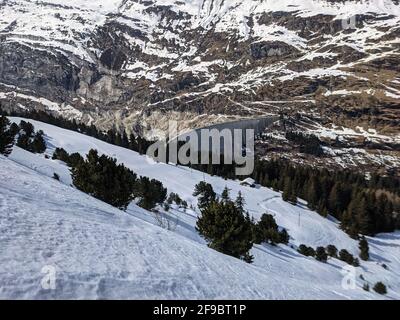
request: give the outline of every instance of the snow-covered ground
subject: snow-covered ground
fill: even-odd
[[[179,224],[172,232],[159,227],[152,213],[131,204],[126,213],[80,192],[72,187],[68,168],[62,163],[14,147],[13,153],[8,158],[0,157],[0,298],[91,298],[140,298],[195,299],[199,298],[262,299],[377,299],[381,298],[400,299],[400,233],[383,234],[369,239],[371,260],[356,268],[357,288],[351,289],[342,286],[345,263],[332,258],[325,264],[299,254],[289,246],[255,245],[251,252],[255,258],[251,265],[209,249],[195,230],[196,211],[173,208],[170,212],[171,218]],[[92,148],[116,158],[137,173],[162,181],[169,191],[177,193],[190,204],[196,206],[196,200],[192,195],[195,184],[204,179],[212,185],[218,194],[227,186],[231,191],[231,196],[235,198],[239,190],[243,193],[249,213],[257,219],[266,211],[274,214],[278,224],[287,229],[291,237],[290,245],[296,246],[302,243],[315,247],[333,244],[339,249],[346,249],[358,255],[357,243],[340,230],[333,218],[326,219],[307,209],[304,203],[294,206],[282,201],[280,194],[263,187],[253,189],[241,186],[239,182],[210,176],[184,167],[157,163],[132,151],[111,145],[87,136],[35,121],[29,120],[36,128],[45,131],[48,148],[46,152],[50,156],[56,147],[62,147],[68,151],[85,154]],[[361,288],[366,281],[372,287],[378,280],[388,285],[388,293],[385,297]],[[54,290],[42,289],[41,282],[50,268],[55,268],[56,285]],[[55,172],[60,176],[60,182],[52,178]],[[16,123],[21,118],[10,118]]]

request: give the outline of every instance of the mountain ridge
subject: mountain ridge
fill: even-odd
[[[312,0],[299,2],[292,0],[276,1],[178,1],[168,0],[146,1],[93,1],[89,3],[75,0],[66,5],[59,0],[30,2],[26,0],[13,0],[2,3],[0,25],[0,98],[4,108],[37,108],[86,122],[92,122],[101,128],[108,129],[113,126],[144,135],[148,129],[164,129],[159,118],[178,119],[188,128],[200,127],[211,123],[281,112],[302,113],[324,117],[330,122],[339,122],[341,116],[367,127],[396,131],[398,120],[396,116],[400,94],[400,81],[397,68],[400,7],[395,1],[382,0],[358,1],[334,1]],[[347,19],[356,16],[354,27]]]

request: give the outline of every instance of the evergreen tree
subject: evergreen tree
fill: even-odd
[[[328,256],[336,258],[337,256],[338,251],[336,247],[333,245],[328,245],[326,249],[326,251],[328,255]]]
[[[46,149],[46,145],[45,141],[43,137],[44,133],[41,130],[35,133],[34,126],[30,123],[22,120],[19,125],[20,129],[19,135],[17,141],[17,146],[26,150],[33,153],[43,153]]]
[[[308,206],[311,210],[315,210],[317,208],[318,200],[319,202],[318,195],[318,185],[317,180],[314,175],[310,180],[307,186],[306,198],[308,202]]]
[[[364,236],[360,239],[359,243],[360,255],[359,255],[362,260],[367,261],[369,258],[369,246],[367,241],[365,237]]]
[[[254,243],[259,244],[265,242],[270,244],[275,245],[279,243],[286,244],[289,242],[290,237],[286,229],[279,230],[279,228],[273,216],[269,214],[263,214],[259,222],[255,224],[253,220],[248,219],[253,227],[253,239]]]
[[[28,150],[34,153],[41,153],[45,152],[46,148],[46,144],[44,139],[43,136],[43,131],[38,131],[34,136]]]
[[[30,137],[25,133],[20,133],[17,139],[17,141],[16,145],[21,148],[25,150],[28,150],[30,145]]]
[[[241,213],[244,213],[245,212],[244,208],[245,202],[244,196],[243,198],[241,191],[240,192],[239,190],[238,195],[235,201],[235,204],[238,209]]]
[[[24,132],[26,136],[31,137],[33,136],[34,132],[34,126],[29,122],[27,122],[23,120],[22,119],[19,125],[20,129]]]
[[[20,129],[18,125],[18,123],[17,125],[14,121],[10,126],[9,130],[11,135],[14,137],[19,133]]]
[[[381,282],[378,282],[374,285],[373,290],[379,294],[384,295],[387,293],[387,290],[385,285]]]
[[[7,117],[3,116],[0,116],[0,154],[7,156],[11,153],[14,142],[15,134],[14,135],[10,129],[10,123]]]
[[[349,253],[346,249],[342,249],[339,253],[339,259],[349,264],[354,266],[358,266],[358,259],[355,259],[353,255]]]
[[[67,163],[69,159],[69,155],[66,151],[65,149],[57,147],[53,153],[52,159],[55,160],[59,160],[64,162]]]
[[[88,153],[86,161],[81,161],[71,169],[73,184],[80,190],[121,209],[125,209],[131,200],[133,200],[133,195],[136,179],[136,175],[130,170],[125,167],[121,164],[116,164],[116,160],[103,155],[99,156],[97,151],[92,149]]]
[[[214,201],[216,201],[216,194],[213,189],[211,185],[211,184],[202,181],[196,185],[194,191],[193,196],[199,196],[198,202],[198,206],[200,210],[204,208]]]
[[[306,256],[310,256],[314,257],[316,254],[315,250],[311,247],[309,247],[303,244],[301,244],[298,249],[297,251],[301,254]]]
[[[196,230],[205,238],[208,243],[209,247],[221,252],[244,260],[248,262],[252,262],[252,258],[249,254],[249,251],[252,247],[252,228],[242,213],[238,209],[233,201],[224,202],[212,201],[201,209],[201,216],[198,220],[196,226]]]
[[[327,261],[327,258],[328,256],[325,250],[325,248],[320,246],[321,247],[317,247],[316,252],[316,256],[315,256],[318,261],[325,262]]]
[[[286,229],[282,229],[279,233],[280,237],[280,241],[279,242],[284,244],[288,244],[290,239],[290,237]]]
[[[143,208],[149,210],[153,209],[156,205],[164,202],[166,198],[167,194],[167,189],[163,187],[162,183],[154,179],[150,180],[149,178],[145,177],[140,177],[135,184],[134,193],[135,197],[139,198],[138,205]]]
[[[230,201],[230,199],[229,190],[227,186],[225,186],[221,195],[221,201],[225,203],[229,201]]]
[[[78,153],[72,153],[69,157],[67,161],[66,160],[67,165],[71,167],[75,167],[81,164],[84,160],[82,156]]]
[[[284,187],[282,195],[282,199],[287,202],[294,204],[298,203],[297,202],[297,198],[294,188],[292,180],[289,178],[285,178],[284,183]]]

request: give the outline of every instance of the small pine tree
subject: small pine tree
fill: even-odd
[[[163,207],[164,211],[168,212],[170,209],[170,204],[167,202],[163,204]]]
[[[368,291],[370,291],[370,288],[368,283],[364,283],[363,288],[363,290]]]
[[[167,193],[167,189],[163,187],[162,183],[154,179],[150,180],[149,178],[145,177],[141,177],[135,182],[135,186],[133,192],[134,196],[139,199],[137,204],[141,207],[147,210],[153,209],[156,205],[164,202],[166,198]]]
[[[227,186],[225,186],[221,195],[221,201],[225,203],[228,203],[226,202],[230,201],[230,199],[229,190]]]
[[[116,163],[116,159],[110,158],[104,155],[99,156],[97,151],[92,149],[88,153],[86,161],[80,161],[71,169],[73,184],[80,190],[121,209],[125,209],[134,196],[136,176],[133,172],[122,165]]]
[[[353,263],[352,261],[352,266],[357,267],[361,266],[360,265],[359,259],[358,258],[354,258]]]
[[[379,294],[384,295],[388,292],[387,291],[386,285],[381,282],[378,282],[374,285],[373,290]]]
[[[258,244],[260,244],[264,242],[268,242],[272,244],[279,243],[280,237],[279,238],[278,226],[274,218],[271,214],[263,214],[261,217],[260,221],[253,227],[254,237],[254,242]]]
[[[53,176],[54,179],[58,181],[60,180],[60,176],[56,173],[54,173]]]
[[[66,150],[62,149],[64,148],[59,148],[57,147],[53,153],[52,159],[54,160],[58,160],[62,161],[66,163],[68,162],[70,156],[69,155]]]
[[[359,266],[359,262],[358,259],[354,258],[355,257],[346,250],[347,249],[342,249],[339,253],[339,259],[349,264],[349,265],[353,265],[353,266],[357,267]]]
[[[301,254],[306,256],[310,256],[314,257],[316,254],[315,250],[311,247],[309,247],[303,244],[301,244],[298,249],[297,251]]]
[[[43,131],[38,131],[34,136],[30,145],[29,150],[30,151],[34,153],[41,153],[45,152],[46,148],[46,144],[44,139],[43,136]]]
[[[245,204],[244,196],[243,198],[242,194],[240,190],[238,193],[238,195],[235,201],[235,204],[239,211],[240,210],[243,214],[245,210],[244,208]]]
[[[202,181],[196,185],[194,191],[193,196],[199,196],[198,202],[198,206],[200,210],[206,207],[213,202],[216,201],[216,194],[213,189],[211,185],[211,184]]]
[[[318,261],[322,262],[326,262],[327,260],[328,255],[327,254],[325,250],[325,248],[320,246],[321,247],[317,247],[316,252],[316,256],[315,256]]]
[[[14,142],[15,134],[14,135],[10,129],[10,123],[7,117],[1,115],[0,120],[0,154],[7,156],[11,153]]]
[[[369,258],[369,246],[367,241],[365,237],[364,236],[360,239],[359,244],[360,253],[359,255],[362,260],[367,261]]]
[[[188,204],[187,201],[183,200],[182,201],[181,207],[186,210],[188,208]]]
[[[336,258],[337,256],[338,251],[336,247],[333,245],[328,245],[326,249],[326,251],[328,255],[328,256]]]
[[[282,229],[279,233],[280,237],[280,241],[279,242],[284,244],[288,244],[290,239],[290,237],[286,229]]]
[[[253,245],[252,238],[252,227],[243,214],[240,212],[232,201],[224,202],[213,201],[203,208],[201,212],[201,217],[197,220],[196,229],[202,237],[204,237],[208,243],[209,247],[221,252],[238,258],[251,263],[252,258],[249,252]]]
[[[39,130],[39,131],[35,133],[33,125],[29,122],[21,121],[19,126],[21,130],[20,131],[17,141],[17,146],[30,152],[35,153],[41,153],[45,152],[46,148],[46,144],[45,140],[43,136],[44,135],[43,131]]]

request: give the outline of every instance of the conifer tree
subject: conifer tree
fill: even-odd
[[[198,203],[198,205],[199,209],[203,209],[211,203],[215,201],[216,201],[216,194],[213,189],[211,185],[211,184],[202,181],[196,185],[194,191],[193,196],[199,196]]]
[[[136,179],[136,175],[130,170],[125,167],[121,164],[116,164],[116,159],[110,158],[104,155],[99,156],[97,151],[92,149],[88,153],[86,161],[80,161],[71,169],[73,184],[80,190],[121,209],[125,209],[134,196],[133,195]]]
[[[326,251],[328,255],[328,256],[336,258],[338,253],[338,252],[337,248],[333,245],[328,245],[326,249]]]
[[[45,152],[46,148],[46,144],[44,139],[43,136],[43,131],[38,131],[34,136],[30,145],[28,149],[28,150],[34,153],[41,153]]]
[[[55,160],[59,160],[64,162],[67,163],[69,158],[69,154],[67,153],[65,149],[57,147],[53,153],[52,159]]]
[[[244,213],[245,209],[244,211],[245,200],[243,196],[242,195],[241,191],[239,191],[238,194],[237,199],[236,197],[235,204],[236,206],[240,212]]]
[[[360,255],[359,255],[362,260],[367,261],[369,258],[369,246],[367,241],[365,237],[364,236],[360,239],[359,243]]]
[[[355,266],[359,266],[359,262],[358,259],[354,258],[355,257],[346,250],[347,249],[342,249],[339,253],[339,259],[351,265]]]
[[[373,290],[379,294],[382,294],[383,295],[387,293],[387,289],[385,285],[381,282],[378,282],[374,285]]]
[[[301,244],[298,249],[297,251],[301,254],[306,256],[310,256],[314,257],[316,254],[315,250],[311,247],[309,247],[303,244]]]
[[[135,183],[135,187],[133,191],[135,197],[139,198],[138,205],[143,208],[149,210],[153,209],[156,205],[164,202],[166,198],[167,194],[167,189],[163,187],[162,183],[154,179],[151,180],[147,177],[140,177]]]
[[[0,154],[7,156],[11,153],[14,142],[14,138],[15,136],[11,131],[9,127],[10,123],[7,117],[3,116],[0,116]]]
[[[290,239],[290,237],[286,229],[282,229],[279,233],[280,237],[280,241],[279,242],[284,244],[288,244]]]
[[[258,244],[265,242],[269,243],[273,245],[280,243],[287,244],[289,241],[289,236],[286,229],[279,230],[278,226],[273,216],[269,214],[263,214],[260,220],[257,224],[253,225],[253,238],[255,243]]]
[[[225,186],[221,195],[221,201],[225,203],[229,201],[230,201],[230,199],[229,190],[227,186]]]
[[[321,247],[317,247],[316,251],[316,255],[315,256],[318,261],[325,262],[327,261],[327,258],[328,256],[325,250],[325,248],[320,246]]]
[[[202,208],[201,212],[201,216],[198,220],[196,226],[196,230],[205,238],[208,243],[209,247],[221,252],[249,262],[253,261],[248,251],[252,248],[252,227],[243,214],[239,211],[234,202],[230,201],[224,202],[212,201]]]

